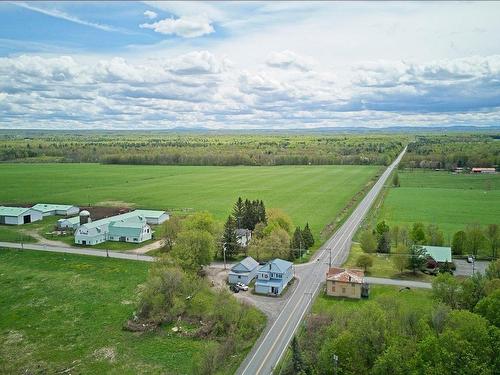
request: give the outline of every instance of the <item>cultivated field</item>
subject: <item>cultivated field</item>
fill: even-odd
[[[468,224],[473,223],[485,224],[500,223],[500,174],[490,175],[454,174],[447,172],[436,172],[417,170],[399,172],[401,187],[395,188],[389,188],[383,204],[378,215],[378,220],[386,220],[389,225],[397,224],[410,226],[413,222],[433,223],[438,225],[445,232],[445,242],[449,240],[455,232],[462,229]]]
[[[41,202],[85,205],[116,205],[155,209],[166,209],[175,212],[190,212],[196,210],[207,210],[221,220],[226,218],[238,196],[251,199],[262,199],[268,207],[280,208],[290,215],[296,225],[303,225],[308,221],[317,238],[321,231],[378,172],[379,166],[319,166],[227,167],[149,166],[132,166],[89,164],[1,164],[0,171],[2,178],[2,188],[0,192],[0,202],[21,204]]]
[[[0,250],[0,257],[0,356],[0,374],[52,374],[63,373],[86,374],[191,374],[202,356],[212,344],[212,340],[183,337],[171,332],[171,326],[162,327],[160,332],[138,334],[122,330],[122,324],[132,316],[136,286],[146,280],[148,264],[138,262],[70,255],[24,251]],[[230,359],[223,373],[231,374],[247,353],[243,351]]]

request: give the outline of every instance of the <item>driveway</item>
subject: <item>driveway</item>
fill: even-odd
[[[473,267],[472,263],[468,263],[466,260],[460,259],[454,259],[453,261],[456,266],[456,269],[454,273],[455,276],[471,276],[473,273]],[[485,271],[488,266],[490,262],[488,261],[476,261],[474,264],[474,272],[478,272],[484,275]]]

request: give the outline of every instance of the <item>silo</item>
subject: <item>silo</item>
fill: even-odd
[[[80,225],[86,224],[91,222],[90,213],[88,212],[90,211],[84,210],[79,213],[79,219]]]

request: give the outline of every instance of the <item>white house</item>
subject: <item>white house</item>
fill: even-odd
[[[248,285],[256,276],[259,267],[259,263],[251,257],[247,257],[240,262],[232,267],[228,275],[228,282],[231,284],[235,284],[239,282],[243,283]]]
[[[57,223],[57,228],[60,229],[70,229],[75,230],[79,227],[80,223],[80,218],[81,217],[77,216],[76,217],[64,218],[58,220]]]
[[[50,216],[59,215],[68,216],[75,215],[79,213],[79,207],[70,205],[50,204],[40,203],[31,207],[34,209],[42,212],[44,216]]]
[[[242,247],[247,247],[252,235],[252,232],[248,229],[236,229],[235,231],[237,239],[238,245],[240,245]]]
[[[151,227],[147,223],[145,218],[141,216],[136,216],[124,220],[116,221],[110,223],[108,229],[108,240],[112,241],[131,242],[139,243],[152,239],[152,234]]]
[[[19,225],[26,224],[37,221],[42,220],[42,212],[31,208],[15,207],[10,207],[0,206],[0,224],[13,225]]]

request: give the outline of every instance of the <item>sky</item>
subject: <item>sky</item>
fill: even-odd
[[[304,129],[322,127],[450,126],[457,125],[500,126],[500,2],[258,2],[220,2],[0,2],[0,128],[61,129],[165,129],[179,127],[203,127],[221,129]]]

